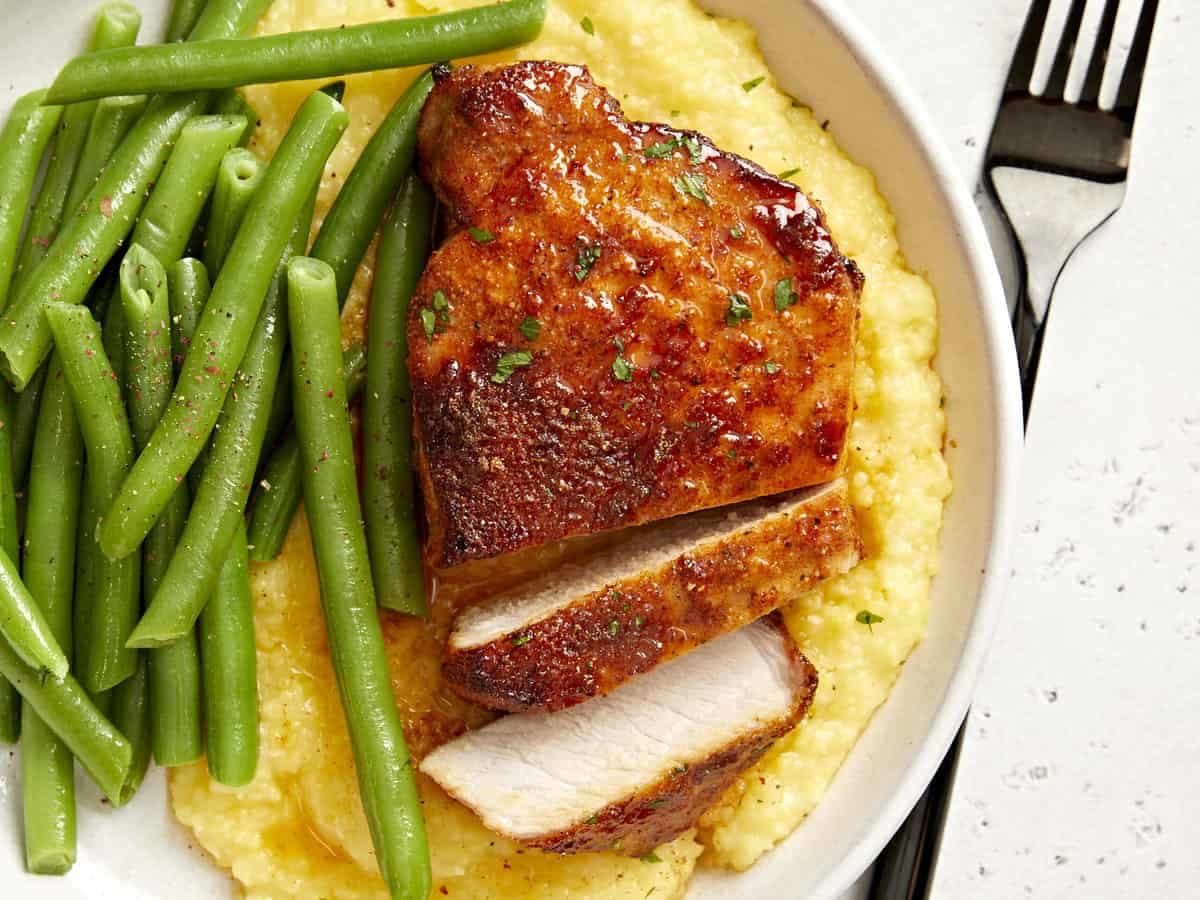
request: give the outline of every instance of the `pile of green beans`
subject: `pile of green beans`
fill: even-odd
[[[116,560],[130,556],[139,546],[199,454],[212,431],[248,345],[272,277],[301,210],[316,187],[325,162],[349,121],[341,103],[317,90],[306,100],[268,167],[256,199],[231,246],[199,324],[193,345],[186,358],[173,399],[101,522],[98,541],[105,555]]]
[[[119,93],[128,94],[211,89],[339,75],[436,63],[447,59],[483,55],[532,40],[540,32],[549,0],[508,0],[502,3],[429,16],[376,22],[363,25],[273,35],[243,40],[212,40],[109,50],[78,56],[64,66],[49,90],[50,103],[67,103]]]
[[[141,15],[123,0],[101,6],[86,53],[65,67],[52,87],[19,98],[0,132],[0,625],[0,740],[21,740],[26,866],[34,874],[63,874],[76,861],[75,759],[116,807],[132,799],[153,760],[172,767],[206,758],[212,780],[236,788],[253,780],[260,751],[251,561],[275,557],[302,497],[306,501],[331,654],[354,751],[360,790],[383,878],[392,898],[425,898],[431,876],[420,802],[391,685],[377,605],[427,616],[410,470],[411,404],[405,370],[407,305],[428,253],[433,206],[430,192],[412,173],[418,121],[436,77],[427,71],[400,97],[361,153],[308,251],[307,244],[322,169],[348,123],[339,80],[309,95],[268,164],[245,149],[257,116],[236,86],[424,64],[500,50],[534,38],[542,26],[548,0],[514,0],[455,13],[243,40],[270,0],[174,0],[163,46],[135,48]],[[339,310],[382,221],[368,345],[340,349]],[[359,498],[347,405],[364,387],[365,524]],[[258,472],[261,477],[247,526],[247,501]]]
[[[339,331],[336,278],[331,266],[309,257],[294,258],[288,266],[288,313],[293,349],[293,402],[303,463],[303,489],[317,565],[330,652],[354,752],[360,790],[383,879],[393,897],[425,898],[430,894],[431,874],[420,802],[391,685],[358,500],[353,445],[347,413]]]

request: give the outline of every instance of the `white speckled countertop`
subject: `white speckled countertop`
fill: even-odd
[[[1200,803],[1200,375],[1200,181],[1199,3],[1162,0],[1138,116],[1128,193],[1123,208],[1078,251],[1058,282],[1029,429],[1009,597],[971,715],[932,896],[936,898],[1103,897],[1200,897],[1200,855],[1196,851]],[[999,92],[1029,0],[917,0],[900,8],[890,0],[849,0],[921,94],[968,183],[975,184]],[[1090,0],[1086,24],[1100,14],[1101,0]],[[1124,0],[1121,15],[1136,14],[1137,0]]]

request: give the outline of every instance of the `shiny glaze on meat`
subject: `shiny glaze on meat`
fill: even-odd
[[[844,479],[832,486],[717,540],[710,540],[664,564],[610,582],[550,614],[485,643],[462,647],[453,632],[447,644],[443,674],[450,687],[463,698],[490,708],[509,711],[560,709],[609,692],[632,678],[768,613],[826,578],[848,571],[860,559],[861,547]],[[536,590],[537,582],[521,589]]]
[[[617,103],[580,66],[530,61],[503,68],[461,67],[437,84],[422,117],[418,142],[422,171],[461,225],[431,258],[411,305],[409,336],[418,466],[426,503],[429,562],[439,567],[828,481],[843,471],[850,416],[854,334],[862,275],[836,248],[818,206],[798,189],[739,157],[717,150],[702,136],[624,119]],[[500,358],[513,351],[528,351],[532,362],[497,381]],[[777,312],[775,285],[788,277],[797,301]],[[749,320],[728,320],[734,295],[749,307]],[[519,329],[527,318],[538,320],[541,334],[532,340]]]

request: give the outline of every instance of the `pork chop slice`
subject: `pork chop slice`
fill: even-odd
[[[455,692],[480,705],[510,711],[561,709],[613,690],[626,681],[766,614],[824,579],[850,570],[860,559],[861,546],[844,478],[831,485],[675,518],[634,532],[583,565],[563,565],[522,587],[465,610],[455,622],[446,647],[443,673]]]
[[[800,722],[816,689],[817,672],[798,650],[777,612],[631,681],[606,696],[558,712],[508,715],[439,747],[422,761],[420,768],[450,794],[477,813],[490,829],[529,846],[561,853],[610,850],[639,856],[690,828],[736,778],[778,738]]]
[[[816,201],[746,160],[716,148],[702,135],[625,119],[617,103],[582,67],[549,62],[526,62],[499,68],[460,67],[437,83],[421,117],[419,135],[420,169],[452,212],[457,228],[431,257],[410,306],[409,338],[418,470],[425,500],[428,562],[439,567],[828,482],[844,470],[861,273],[837,248]]]

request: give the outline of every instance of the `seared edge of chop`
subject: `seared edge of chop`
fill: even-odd
[[[459,226],[430,259],[410,306],[409,341],[418,470],[425,496],[429,563],[442,568],[573,536],[596,533],[831,481],[844,470],[861,272],[837,250],[819,205],[795,187],[694,133],[625,119],[617,102],[580,67],[546,61],[495,68],[461,67],[437,84],[422,115],[419,134],[420,166]]]
[[[565,565],[518,589],[465,610],[456,621],[447,644],[443,672],[455,692],[480,705],[508,711],[560,709],[609,692],[630,679],[766,614],[824,579],[848,571],[860,560],[861,546],[844,478],[824,487],[673,519],[640,529],[583,565]]]
[[[476,812],[488,828],[526,845],[553,852],[612,851],[634,856],[642,855],[693,826],[705,810],[779,737],[797,725],[805,713],[817,688],[817,672],[799,652],[777,612],[633,680],[609,695],[559,712],[508,715],[437,748],[421,762],[421,770],[455,798]]]

